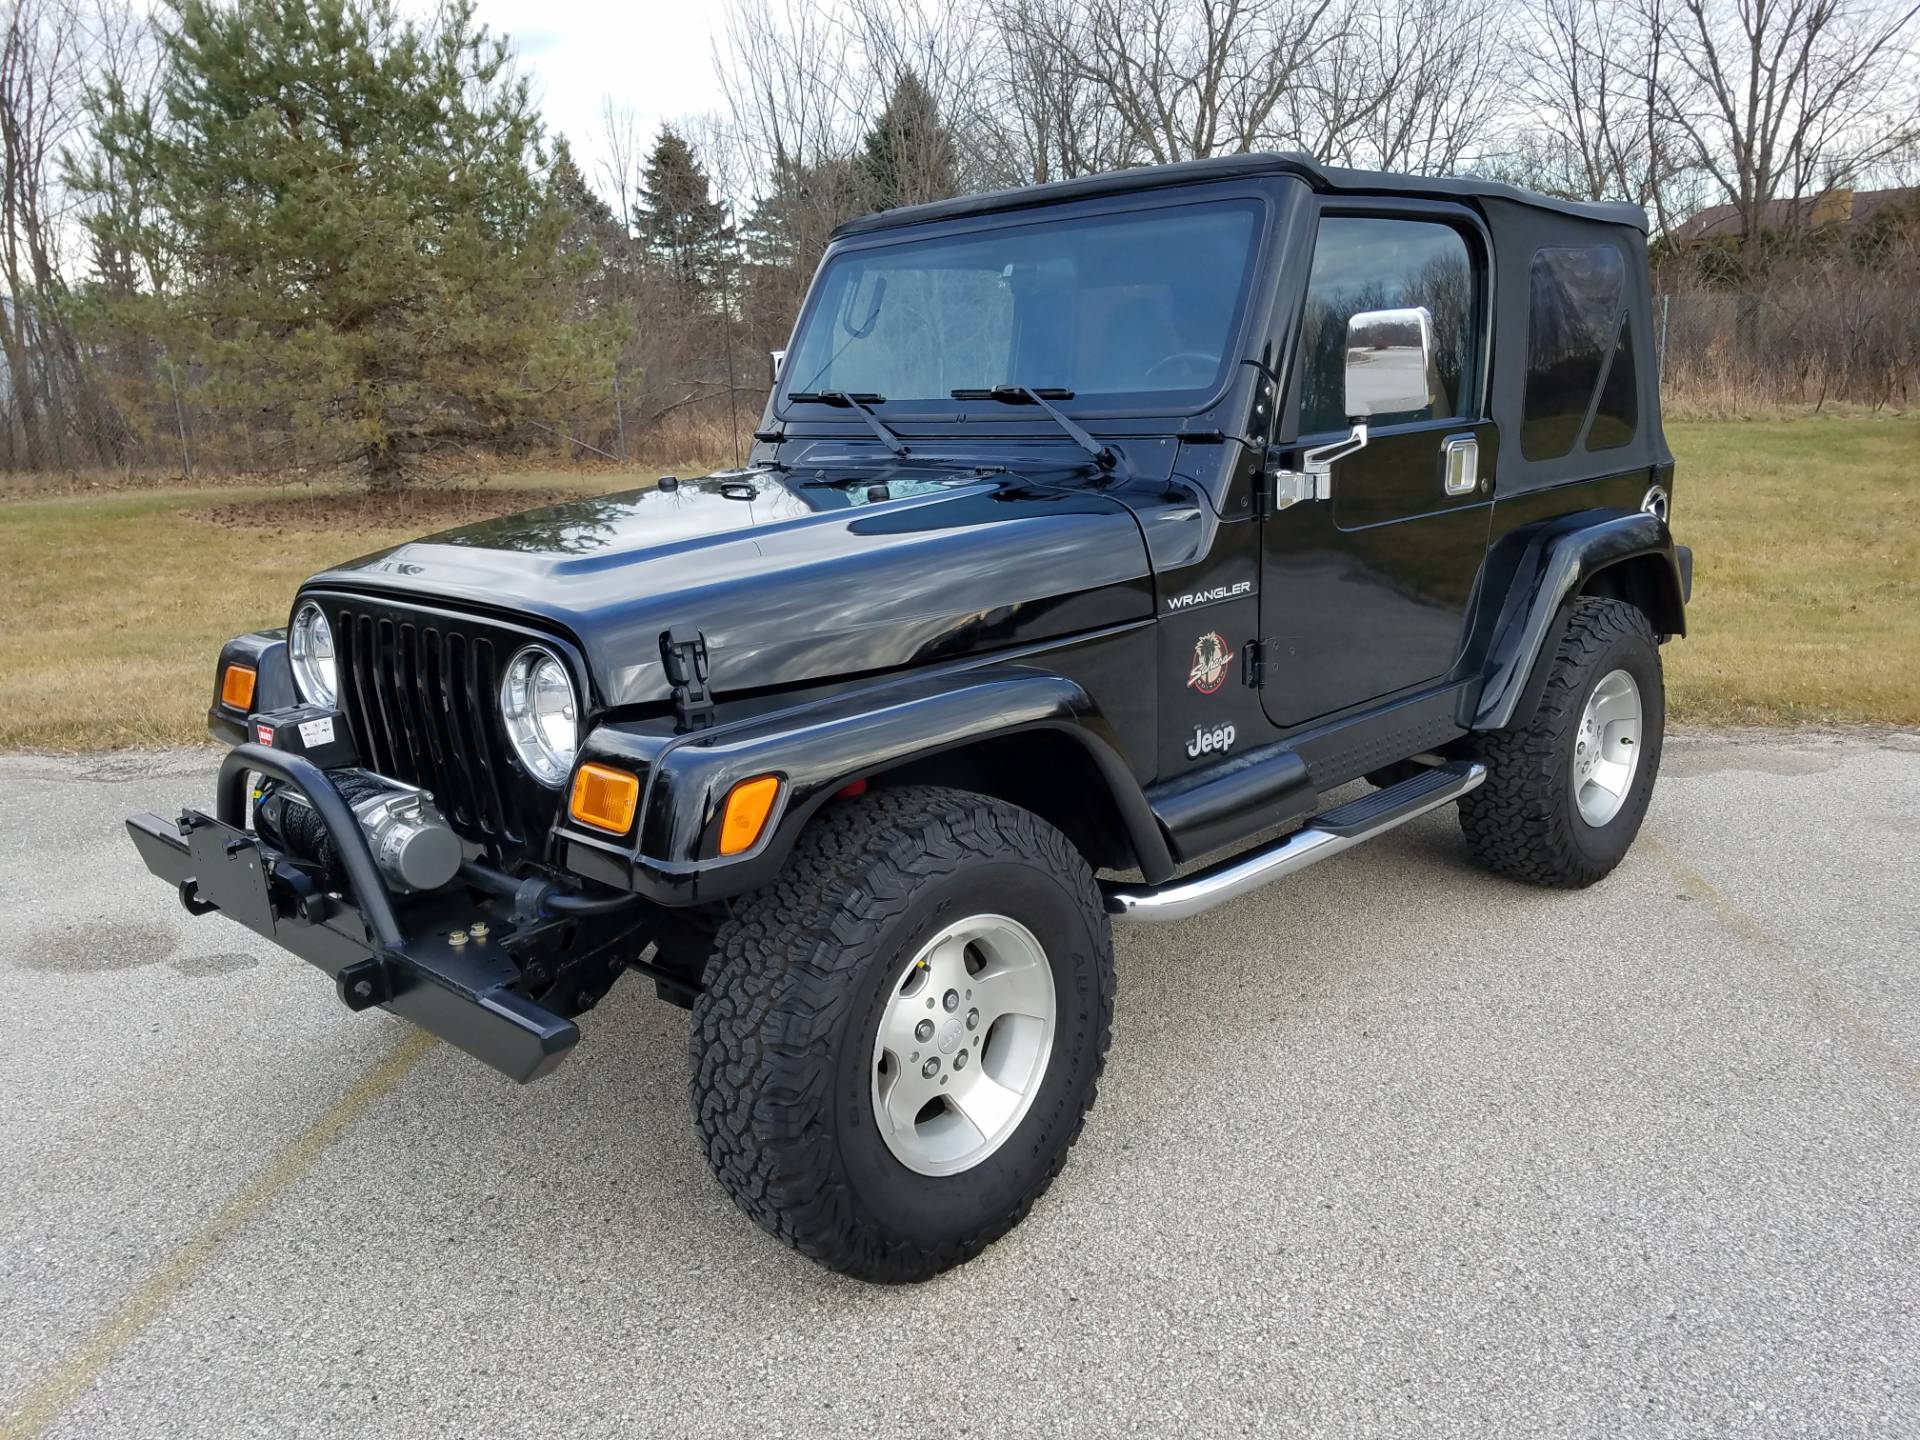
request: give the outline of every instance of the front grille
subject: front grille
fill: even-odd
[[[468,839],[493,848],[524,846],[530,834],[543,842],[557,803],[553,792],[530,780],[511,757],[499,710],[500,672],[526,637],[467,618],[352,597],[321,597],[334,637],[339,679],[339,702],[368,769],[429,790],[452,826]]]

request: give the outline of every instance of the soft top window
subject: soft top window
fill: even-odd
[[[889,402],[948,401],[951,392],[1012,384],[1072,391],[1077,402],[1097,408],[1164,408],[1201,403],[1226,378],[1262,212],[1257,200],[1232,200],[1123,211],[841,252],[823,269],[783,370],[783,393],[831,390],[884,395]]]
[[[1578,441],[1604,382],[1589,448],[1611,448],[1628,443],[1637,423],[1637,399],[1623,299],[1625,268],[1620,251],[1612,245],[1542,248],[1535,252],[1530,269],[1528,358],[1521,432],[1521,453],[1529,460],[1553,459],[1570,453]]]

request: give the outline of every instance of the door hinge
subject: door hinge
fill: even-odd
[[[1368,427],[1361,422],[1352,426],[1349,434],[1341,439],[1300,451],[1298,471],[1281,463],[1289,447],[1269,446],[1266,454],[1267,464],[1253,505],[1257,519],[1299,503],[1331,499],[1331,468],[1334,463],[1365,448],[1369,439]]]
[[[1268,665],[1272,649],[1272,642],[1255,639],[1247,642],[1243,648],[1242,657],[1243,683],[1250,688],[1265,688]]]

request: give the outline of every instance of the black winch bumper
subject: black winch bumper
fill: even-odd
[[[405,927],[363,835],[345,801],[320,768],[295,755],[247,743],[229,752],[220,773],[216,818],[189,809],[173,822],[145,812],[127,819],[128,832],[149,871],[176,888],[184,906],[195,915],[217,910],[332,976],[342,1002],[355,1011],[377,1005],[418,1025],[521,1083],[536,1079],[559,1065],[579,1039],[578,1026],[517,992],[522,973],[505,948],[512,921],[499,920],[482,927],[486,934],[457,945],[448,937],[482,915],[457,884],[443,897],[425,896],[410,906]],[[319,889],[306,872],[243,827],[249,771],[297,786],[324,821],[338,850],[353,904]]]

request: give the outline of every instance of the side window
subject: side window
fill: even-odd
[[[1574,446],[1598,388],[1605,383],[1588,448],[1609,448],[1627,443],[1637,423],[1637,396],[1632,363],[1631,339],[1623,320],[1624,261],[1611,244],[1582,247],[1541,248],[1532,258],[1529,286],[1529,343],[1521,433],[1521,453],[1532,461],[1566,456]]]
[[[1345,357],[1348,320],[1363,311],[1424,306],[1432,317],[1442,401],[1424,410],[1372,417],[1374,426],[1459,416],[1478,405],[1472,382],[1477,336],[1476,276],[1465,236],[1449,224],[1385,218],[1330,216],[1320,222],[1309,280],[1305,319],[1297,368],[1301,378],[1300,431],[1304,436],[1347,428],[1345,407]]]
[[[1620,333],[1586,440],[1586,449],[1595,451],[1625,446],[1637,431],[1638,399],[1630,322],[1622,322]]]

